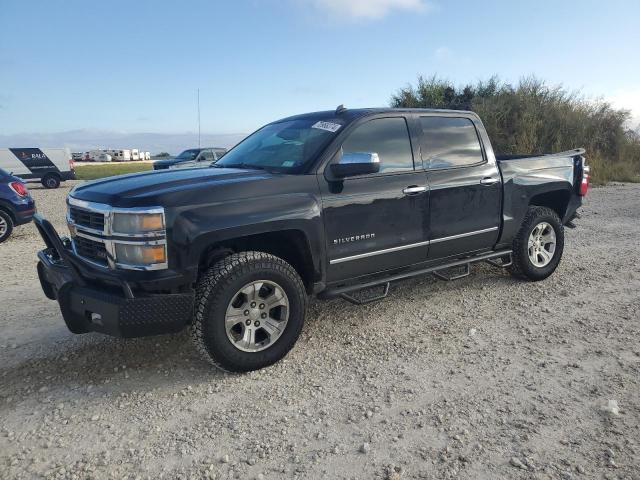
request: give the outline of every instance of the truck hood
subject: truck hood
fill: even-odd
[[[198,168],[191,169],[161,170],[110,177],[77,185],[70,193],[71,197],[81,200],[106,204],[116,207],[128,208],[133,207],[162,206],[169,207],[204,202],[218,201],[222,198],[238,198],[243,192],[245,196],[253,189],[244,187],[239,189],[237,185],[253,182],[260,182],[284,175],[258,170],[227,168]]]

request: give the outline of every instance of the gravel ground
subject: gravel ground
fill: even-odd
[[[288,358],[271,368],[245,375],[229,375],[213,370],[197,356],[186,335],[120,340],[94,334],[76,336],[67,331],[55,302],[45,299],[37,282],[35,252],[43,246],[32,225],[18,228],[13,237],[0,246],[0,269],[3,273],[0,308],[0,478],[286,478],[369,479],[450,478],[561,479],[602,478],[640,479],[640,294],[640,184],[591,189],[578,229],[567,231],[565,256],[556,274],[542,283],[525,283],[487,266],[474,266],[470,277],[449,284],[425,277],[394,285],[389,299],[359,308],[342,301],[312,302],[303,334]],[[39,210],[64,231],[64,199],[69,187],[51,191],[33,187]]]

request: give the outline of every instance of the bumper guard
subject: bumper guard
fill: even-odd
[[[65,246],[52,224],[37,213],[34,218],[35,224],[47,247],[38,253],[39,261],[37,269],[43,291],[48,298],[58,301],[63,316],[68,328],[74,333],[98,332],[114,336],[127,338],[177,332],[183,329],[192,319],[194,299],[194,293],[173,293],[147,294],[135,297],[129,283],[117,276],[109,277],[109,281],[96,285],[94,280],[83,275],[81,266],[77,264],[72,252]]]

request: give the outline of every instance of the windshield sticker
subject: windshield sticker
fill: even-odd
[[[314,124],[311,128],[321,129],[327,131],[334,133],[340,129],[342,125],[334,123],[323,121],[318,121],[318,122]]]
[[[295,162],[293,161],[285,161],[280,165],[283,167],[290,167],[294,166]]]

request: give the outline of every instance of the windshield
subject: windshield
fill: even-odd
[[[292,120],[267,125],[250,136],[231,150],[220,160],[215,165],[216,167],[243,168],[257,168],[289,173],[296,173],[302,170],[330,142],[342,125],[333,121],[301,120]]]
[[[195,159],[198,154],[201,151],[198,149],[188,149],[179,154],[176,158],[176,159],[180,159],[191,160]]]

